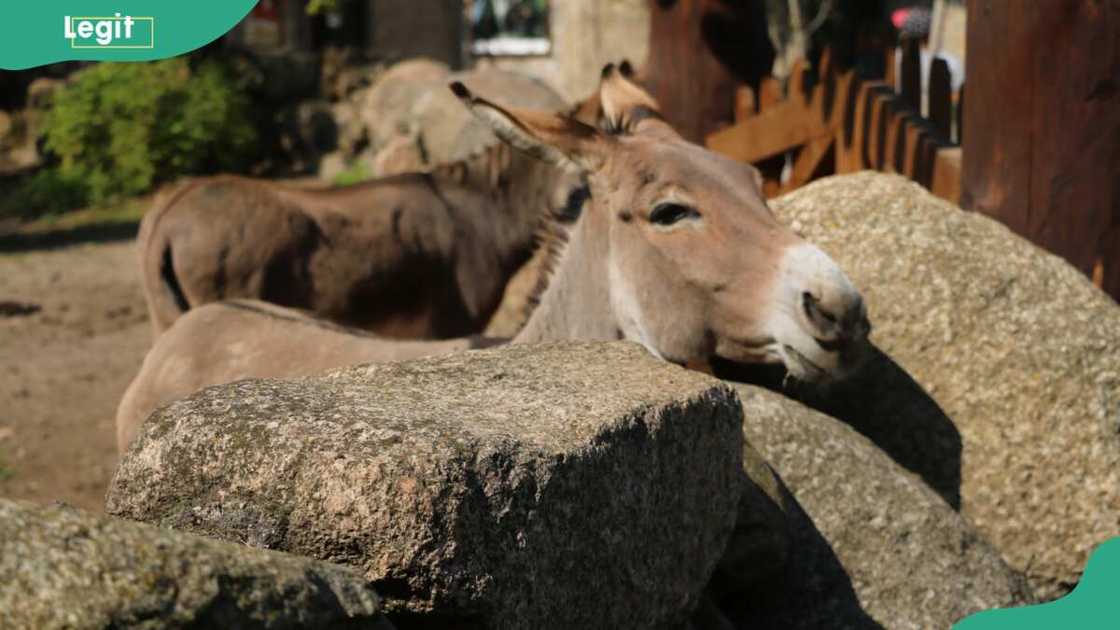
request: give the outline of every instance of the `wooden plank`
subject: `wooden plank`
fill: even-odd
[[[915,39],[910,38],[903,41],[900,80],[900,91],[901,103],[906,107],[916,112],[921,113],[921,105],[922,83],[919,42]]]
[[[951,141],[952,111],[951,77],[948,65],[943,58],[935,58],[931,63],[928,94],[928,117],[939,137],[946,142]]]
[[[753,89],[748,86],[740,86],[735,93],[734,118],[735,122],[741,122],[754,115],[756,108],[756,103]]]
[[[871,115],[872,125],[869,130],[870,136],[866,146],[865,163],[867,167],[879,170],[884,170],[887,163],[888,141],[890,122],[897,107],[897,99],[882,92],[877,92],[872,95],[873,108]]]
[[[923,138],[926,134],[916,114],[911,113],[904,118],[904,129],[903,134],[901,162],[900,172],[914,181],[918,181],[918,168],[920,161]]]
[[[850,81],[855,72],[845,73],[839,77],[832,67],[830,50],[826,48],[822,53],[818,65],[818,71],[815,91],[812,99],[815,111],[820,113],[822,122],[834,126],[839,123],[839,96],[847,85],[845,81]]]
[[[961,192],[961,148],[959,146],[942,148],[937,151],[934,159],[932,179],[930,189],[933,194],[955,204],[959,204]]]
[[[937,151],[950,145],[946,142],[938,139],[932,126],[926,121],[922,127],[923,131],[919,138],[919,151],[913,180],[928,189],[932,189],[933,183],[933,174]]]
[[[1021,234],[1026,232],[1026,214],[1029,210],[1029,166],[1031,155],[1031,105],[1026,87],[1033,82],[1032,55],[1023,46],[1042,45],[1032,35],[1029,21],[1015,16],[1005,1],[991,4],[991,10],[982,10],[978,2],[967,5],[966,58],[966,74],[969,85],[969,96],[963,116],[968,147],[962,158],[962,205],[996,218]],[[1001,33],[1001,38],[992,37],[991,33]]]
[[[866,82],[858,83],[853,80],[851,88],[854,92],[854,96],[845,101],[853,104],[851,113],[843,115],[846,121],[850,119],[851,135],[846,132],[849,123],[845,122],[844,127],[836,129],[840,140],[836,144],[836,173],[848,173],[858,171],[866,167],[863,158],[866,148],[868,123],[866,114],[872,105],[871,95],[875,88],[885,85],[881,82]]]
[[[1033,241],[1062,256],[1085,273],[1090,273],[1099,257],[1103,268],[1102,287],[1120,300],[1120,251],[1106,241],[1109,232],[1120,230],[1120,48],[1120,3],[1067,0],[1063,2],[1040,3],[1038,21],[1049,31],[1033,53],[1034,81],[1031,86],[1032,155],[1030,175],[1030,206],[1026,233]]]
[[[881,161],[876,168],[885,172],[900,173],[899,156],[899,137],[904,134],[904,124],[903,119],[906,111],[901,105],[901,101],[885,101],[886,115],[882,123],[885,129],[879,157]]]
[[[872,168],[883,168],[883,150],[887,140],[887,121],[890,117],[890,110],[894,101],[884,90],[874,90],[868,96],[869,100],[867,118],[868,122],[864,140],[864,149],[861,160],[865,167]]]
[[[832,54],[830,49],[826,47],[822,52],[817,65],[817,73],[818,83],[823,82],[826,77],[834,74],[834,69],[832,66]]]
[[[775,78],[771,76],[767,76],[760,81],[758,98],[759,106],[758,111],[761,113],[773,108],[783,101],[782,90],[781,83]]]
[[[794,163],[789,180],[784,186],[785,190],[795,189],[809,182],[813,177],[829,150],[833,146],[834,138],[831,134],[813,139],[804,146]]]
[[[1054,0],[1023,5],[1006,1],[968,4],[968,84],[963,123],[967,146],[962,163],[962,203],[1002,221],[1019,234],[1061,256],[1088,275],[1099,265],[1103,288],[1115,297],[1120,296],[1120,159],[1116,141],[1120,134],[1120,3],[1088,0]]]
[[[793,63],[791,67],[787,85],[787,93],[786,100],[798,103],[803,106],[808,106],[809,98],[805,90],[806,64],[803,59],[798,59]]]
[[[839,77],[837,84],[836,95],[832,106],[831,121],[837,128],[842,130],[842,137],[845,148],[851,145],[851,141],[854,130],[857,105],[857,98],[861,87],[861,83],[853,71],[848,71]]]
[[[955,133],[954,140],[956,145],[963,145],[963,134],[964,130],[963,123],[963,114],[965,107],[965,85],[962,85],[959,91],[956,99],[955,122]]]
[[[829,134],[829,130],[811,110],[796,102],[785,102],[733,126],[716,132],[707,137],[706,144],[708,148],[740,161],[753,162],[790,150],[820,136]]]
[[[896,52],[897,48],[889,47],[884,51],[884,62],[885,72],[883,82],[893,90],[897,90],[898,86]]]

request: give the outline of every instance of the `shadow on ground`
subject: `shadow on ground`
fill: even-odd
[[[959,431],[933,398],[900,366],[878,348],[873,348],[871,357],[860,371],[847,380],[821,388],[791,381],[781,366],[749,366],[714,361],[713,368],[717,377],[761,386],[792,398],[814,409],[843,421],[872,441],[900,465],[918,475],[956,510],[960,509],[961,462],[962,440]]]
[[[32,231],[21,231],[4,234],[0,232],[0,253],[15,253],[55,248],[86,243],[102,243],[132,239],[136,237],[139,227],[139,220],[134,221],[110,221],[91,223],[68,228],[45,228]]]

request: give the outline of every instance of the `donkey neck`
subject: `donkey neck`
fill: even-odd
[[[534,343],[567,340],[616,340],[622,336],[611,306],[609,283],[609,226],[605,209],[594,207],[599,203],[594,195],[575,225],[568,243],[537,307],[520,333],[513,339],[512,343]]]
[[[534,236],[552,212],[556,199],[570,191],[556,191],[565,181],[565,174],[557,168],[512,149],[504,143],[499,143],[479,154],[453,164],[436,168],[430,175],[436,187],[443,190],[462,189],[487,201],[476,211],[458,214],[457,222],[478,237],[479,246],[489,255],[496,254],[499,259],[520,265],[530,252]]]

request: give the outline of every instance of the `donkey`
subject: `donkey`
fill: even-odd
[[[535,309],[512,343],[628,339],[639,343],[656,356],[681,365],[723,360],[738,363],[782,363],[793,377],[812,382],[842,378],[853,371],[867,353],[869,325],[862,297],[829,257],[779,223],[766,206],[755,169],[685,141],[660,117],[650,97],[608,65],[599,88],[609,133],[561,115],[504,108],[474,95],[458,82],[450,87],[467,107],[509,144],[554,164],[576,167],[589,181],[591,198],[560,247]],[[209,304],[182,317],[156,342],[124,397],[117,415],[118,445],[124,451],[144,418],[157,406],[211,384],[252,377],[306,375],[355,363],[399,360],[470,349],[488,342],[477,339],[399,342],[332,329],[291,310],[248,302]]]
[[[209,302],[233,298],[252,298],[308,310],[324,318],[396,338],[448,338],[481,331],[498,305],[507,280],[530,256],[542,217],[550,213],[575,216],[586,198],[586,188],[578,175],[520,155],[500,143],[471,160],[439,168],[431,173],[408,173],[330,190],[302,190],[234,175],[195,179],[164,196],[142,221],[139,238],[140,265],[150,318],[157,336],[187,310]]]

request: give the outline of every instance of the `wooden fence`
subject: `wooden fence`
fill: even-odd
[[[853,71],[837,72],[832,68],[827,50],[811,77],[804,62],[794,63],[785,91],[775,77],[763,78],[757,94],[748,87],[740,87],[735,96],[735,124],[706,136],[707,147],[739,160],[760,163],[778,156],[792,154],[792,165],[781,178],[776,172],[764,170],[766,194],[772,196],[792,190],[820,176],[871,169],[902,174],[930,189],[934,194],[956,203],[960,201],[960,118],[952,113],[959,112],[961,95],[953,93],[948,65],[941,59],[933,59],[928,77],[923,77],[916,41],[903,46],[896,91],[894,48],[885,52],[888,75],[882,81],[860,81]],[[928,104],[925,117],[921,112],[923,88],[925,84]]]

